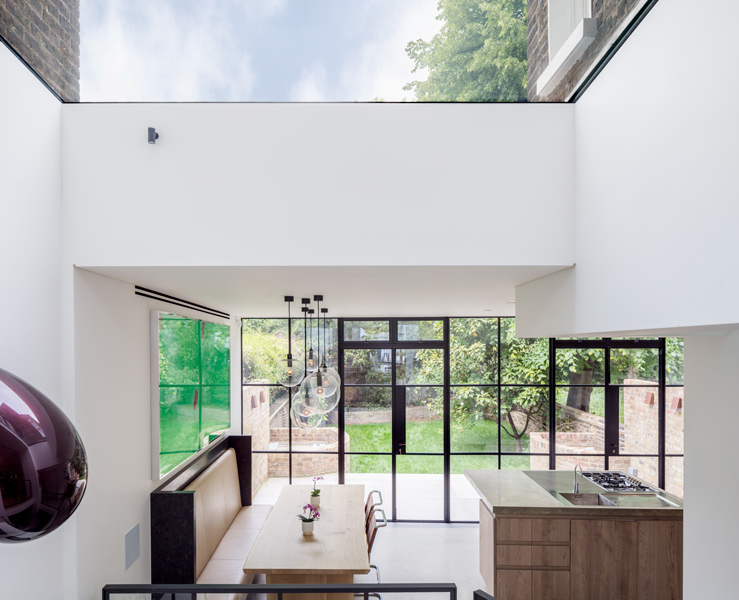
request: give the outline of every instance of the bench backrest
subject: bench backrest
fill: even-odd
[[[196,550],[196,577],[199,577],[223,537],[242,507],[238,472],[235,451],[230,448],[186,487],[184,491],[194,491],[194,499]]]

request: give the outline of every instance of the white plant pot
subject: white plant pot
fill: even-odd
[[[313,534],[314,526],[314,521],[308,522],[303,521],[302,524],[302,529],[303,535],[311,535]]]
[[[310,499],[310,504],[317,508],[320,506],[320,495],[316,496],[311,496]]]

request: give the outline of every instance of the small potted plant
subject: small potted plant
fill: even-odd
[[[313,478],[313,485],[314,487],[311,493],[310,504],[316,507],[320,507],[320,489],[316,488],[317,481],[325,479],[319,476]]]
[[[320,514],[317,508],[311,504],[307,504],[303,506],[303,514],[296,515],[302,522],[302,529],[303,535],[312,535],[315,521],[319,520]]]

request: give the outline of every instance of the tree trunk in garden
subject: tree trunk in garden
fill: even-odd
[[[589,406],[593,388],[587,384],[592,384],[593,370],[586,370],[579,373],[569,372],[569,382],[571,386],[568,391],[567,402],[567,406],[587,412],[589,412]],[[571,387],[579,385],[584,387]]]

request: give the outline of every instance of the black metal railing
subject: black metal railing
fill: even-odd
[[[473,592],[473,600],[496,600],[495,598],[488,593],[483,590],[479,589]]]
[[[449,600],[457,600],[457,586],[452,583],[389,583],[387,584],[285,584],[279,585],[257,584],[109,584],[102,588],[102,600],[112,600],[110,596],[128,594],[142,594],[154,597],[175,599],[175,595],[190,596],[194,597],[198,594],[276,594],[278,600],[283,600],[283,594],[349,593],[369,599],[371,595],[387,593],[425,594],[432,593],[449,593]]]

